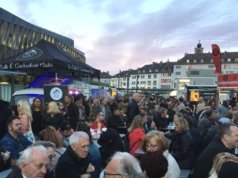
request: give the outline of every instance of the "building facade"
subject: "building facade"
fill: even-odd
[[[112,77],[110,82],[111,86],[129,91],[133,91],[148,92],[153,94],[158,93],[165,94],[169,95],[172,90],[179,92],[176,95],[177,97],[184,96],[185,90],[185,85],[197,85],[216,86],[217,82],[217,77],[215,73],[215,67],[213,63],[212,54],[210,53],[204,53],[201,43],[198,43],[194,50],[194,54],[186,54],[180,59],[176,62],[168,62],[153,63],[142,67],[135,70],[124,71],[119,73]],[[238,52],[225,52],[221,53],[222,59],[222,73],[225,74],[234,73],[238,73]]]
[[[131,69],[127,71],[123,71],[117,74],[111,78],[111,83],[110,81],[111,86],[118,88],[124,91],[124,93],[137,92],[141,92],[147,94],[162,94],[162,95],[166,94],[173,89],[173,67],[174,63],[172,62],[167,61],[166,63],[161,63],[163,62],[158,63],[154,62],[152,64],[146,65],[136,70]]]
[[[85,54],[81,51],[75,48],[74,47],[74,41],[69,38],[42,28],[29,23],[16,16],[1,8],[0,9],[0,60],[13,56],[25,50],[26,49],[31,47],[39,41],[43,39],[51,43],[56,44],[60,46],[69,54],[76,59],[84,62],[86,61]]]

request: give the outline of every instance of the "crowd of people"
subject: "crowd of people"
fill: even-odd
[[[114,177],[137,178],[179,178],[182,170],[188,170],[191,178],[235,178],[238,165],[238,126],[238,102],[236,98],[225,100],[216,108],[214,100],[200,97],[198,103],[191,103],[182,97],[178,99],[171,97],[165,99],[161,97],[149,96],[142,98],[139,93],[134,93],[130,96],[118,96],[105,98],[101,97],[95,97],[88,100],[84,97],[75,99],[72,95],[66,95],[63,101],[56,102],[54,101],[44,104],[41,98],[35,97],[31,106],[24,100],[18,101],[16,106],[10,106],[8,102],[0,100],[0,171],[12,169],[7,178],[66,178],[101,178]]]

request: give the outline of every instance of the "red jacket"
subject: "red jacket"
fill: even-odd
[[[94,121],[90,127],[90,128],[94,129],[98,129],[98,121]],[[99,122],[101,123],[101,129],[106,127],[103,121]]]
[[[129,144],[130,154],[135,155],[133,156],[138,156],[135,153],[136,150],[141,147],[143,139],[144,139],[145,134],[143,128],[137,128],[135,129],[131,132],[129,134]]]

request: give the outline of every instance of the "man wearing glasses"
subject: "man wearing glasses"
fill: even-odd
[[[106,167],[104,173],[104,178],[144,178],[142,171],[138,162],[133,156],[126,152],[117,152],[112,158],[111,160]]]
[[[60,178],[97,178],[97,174],[93,165],[89,163],[88,162],[88,156],[90,143],[88,134],[84,132],[80,131],[76,132],[75,132],[70,136],[69,141],[69,145],[66,150],[63,154],[59,159],[57,166],[56,165],[55,177]]]

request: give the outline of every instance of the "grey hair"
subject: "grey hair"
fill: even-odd
[[[120,160],[120,163],[117,169],[117,173],[120,174],[121,174],[127,178],[144,178],[144,176],[139,163],[137,159],[130,154],[126,152],[117,152],[113,155],[112,160]]]
[[[55,149],[56,147],[56,146],[53,142],[49,141],[38,141],[34,143],[33,142],[32,146],[42,146],[46,148],[50,148],[48,147]]]
[[[17,161],[17,165],[23,164],[26,165],[24,164],[29,164],[34,154],[31,153],[35,150],[41,151],[40,152],[43,154],[47,155],[47,151],[45,147],[41,145],[39,146],[31,146],[24,150],[21,154],[18,160]]]
[[[78,143],[78,142],[80,138],[89,139],[89,137],[87,133],[82,131],[79,131],[75,132],[70,136],[69,141],[69,145],[74,145],[72,144]]]

